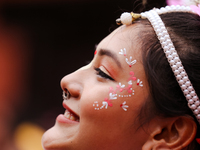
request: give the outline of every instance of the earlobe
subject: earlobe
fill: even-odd
[[[142,150],[169,150],[171,149],[176,150],[180,150],[186,147],[192,142],[195,137],[197,129],[196,123],[195,122],[192,117],[188,117],[182,116],[180,117],[176,117],[164,119],[158,119],[154,120],[154,123],[150,125],[151,128],[150,132],[151,132],[148,140],[143,146]]]

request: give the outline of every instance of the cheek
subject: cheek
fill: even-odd
[[[109,100],[110,96],[109,95],[109,91],[111,86],[101,86],[97,85],[92,88],[89,89],[91,90],[85,89],[85,92],[87,91],[87,93],[84,93],[82,96],[80,103],[80,108],[81,120],[82,126],[86,126],[84,127],[90,126],[90,129],[99,128],[97,129],[101,130],[101,128],[110,129],[113,123],[116,124],[118,123],[120,117],[118,114],[119,111],[123,112],[122,107],[121,109],[120,104],[121,102],[117,99]]]
[[[134,94],[134,90],[132,89],[132,85],[126,84],[128,85],[124,85],[120,83],[116,84],[116,83],[111,86],[101,86],[97,85],[91,88],[92,87],[88,87],[84,89],[81,99],[80,104],[80,109],[82,118],[93,118],[94,114],[94,113],[98,115],[99,114],[104,114],[104,112],[111,111],[116,111],[127,112],[129,108],[128,104],[133,98]],[[108,116],[108,114],[105,115]]]
[[[86,118],[92,118],[92,117],[97,111],[97,113],[100,112],[96,109],[102,107],[102,103],[106,97],[108,97],[109,88],[106,86],[102,86],[102,87],[97,85],[97,86],[92,87],[88,87],[84,89],[81,99],[80,104],[80,112],[83,119]]]
[[[134,94],[130,97],[126,97],[127,93],[127,89],[121,92],[120,91],[116,92],[118,95],[116,96],[110,95],[108,94],[112,93],[110,87],[113,87],[114,90],[117,85],[116,85],[99,88],[101,87],[97,85],[90,89],[86,89],[83,92],[80,103],[80,107],[81,121],[79,133],[81,135],[85,135],[80,137],[83,141],[90,140],[87,142],[98,143],[105,142],[105,138],[109,139],[114,142],[117,140],[122,145],[127,142],[133,139],[136,129],[138,125],[134,120],[138,115],[139,108],[141,101],[134,100]],[[112,106],[106,105],[104,107],[103,102],[109,103],[107,99],[112,99],[111,102]],[[116,97],[118,99],[113,99]],[[120,98],[119,94],[121,95]],[[107,106],[107,110],[106,107]]]
[[[129,109],[133,109],[129,105],[132,103],[133,99],[133,94],[130,86],[128,85],[122,85],[120,86],[125,87],[124,90],[119,91],[121,90],[118,87],[117,89],[118,85],[114,84],[113,86],[108,86],[99,88],[101,86],[96,86],[90,89],[90,90],[86,89],[83,92],[80,103],[81,122],[85,124],[93,122],[102,124],[103,121],[105,126],[105,124],[111,124],[111,120],[112,122],[113,123],[119,123],[124,117],[129,116],[130,112],[129,114]],[[131,113],[130,117],[132,121],[134,116],[132,114],[136,114],[131,111],[132,115]],[[126,122],[130,122],[129,118]],[[97,88],[99,89],[95,88],[95,87],[99,87]]]

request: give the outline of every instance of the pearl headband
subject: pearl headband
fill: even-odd
[[[141,17],[143,19],[147,18],[150,22],[153,27],[158,38],[160,42],[166,56],[178,83],[182,91],[185,96],[188,103],[189,108],[192,110],[198,121],[200,124],[200,101],[193,87],[178,55],[173,44],[166,28],[164,24],[159,15],[161,14],[173,12],[185,12],[194,13],[190,7],[188,6],[178,6],[180,5],[175,6],[171,5],[173,6],[167,6],[160,9],[153,9],[149,11],[139,14],[135,15],[134,13],[123,13],[120,18],[116,20],[117,24],[122,24],[129,25],[133,23],[131,22]]]

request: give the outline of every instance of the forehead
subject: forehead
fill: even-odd
[[[109,50],[115,51],[118,53],[119,50],[123,48],[126,48],[127,52],[128,53],[135,56],[136,57],[141,57],[140,54],[140,46],[138,38],[139,30],[138,25],[134,24],[135,25],[125,26],[121,26],[119,27],[115,30],[99,43],[98,48],[107,49],[111,49]]]

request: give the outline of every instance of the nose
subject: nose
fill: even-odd
[[[72,98],[79,99],[83,90],[83,79],[81,78],[81,74],[82,74],[80,70],[76,71],[68,75],[67,75],[61,79],[61,84],[60,82],[62,90],[66,92],[67,94],[67,90],[70,94],[70,98]]]

